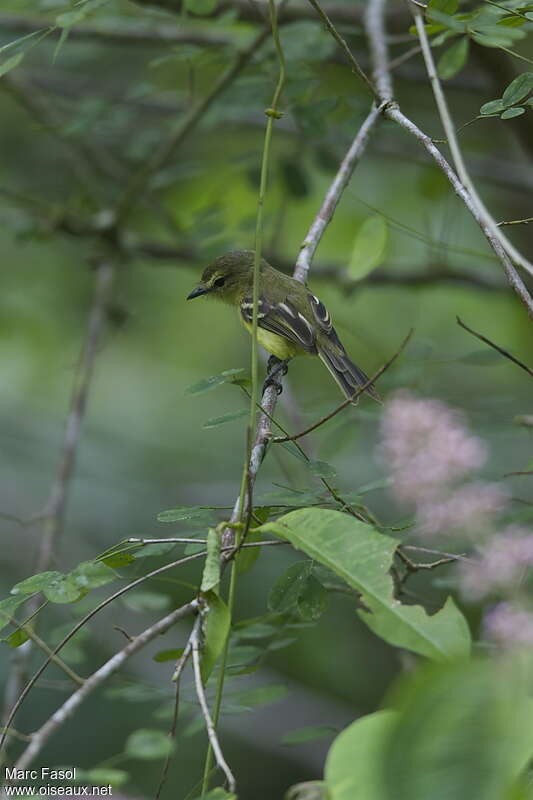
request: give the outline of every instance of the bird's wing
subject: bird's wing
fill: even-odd
[[[310,353],[316,353],[315,337],[312,325],[294,306],[288,297],[281,302],[270,303],[263,295],[258,302],[258,326],[290,341]],[[245,322],[252,324],[253,304],[251,296],[245,296],[240,303],[240,312]]]

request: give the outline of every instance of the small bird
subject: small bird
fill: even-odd
[[[358,389],[368,381],[366,374],[350,360],[333,327],[329,313],[321,301],[308,290],[305,285],[279,271],[262,259],[260,263],[257,339],[260,344],[270,353],[282,362],[272,371],[269,362],[269,376],[271,383],[274,374],[282,370],[286,372],[286,364],[289,359],[300,354],[318,355],[340,387],[346,398],[350,399]],[[204,269],[200,283],[188,294],[188,300],[204,295],[210,295],[236,307],[241,321],[248,331],[252,332],[253,304],[253,280],[254,250],[238,250],[229,252],[217,258]],[[381,399],[371,385],[366,390],[376,401]]]

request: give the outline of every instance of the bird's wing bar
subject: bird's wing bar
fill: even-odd
[[[328,334],[333,330],[330,315],[323,303],[315,296],[313,294],[309,294],[309,298],[314,317],[321,330]]]
[[[282,302],[271,304],[262,296],[258,303],[258,325],[262,328],[280,336],[292,342],[310,353],[316,352],[315,338],[312,326],[305,318],[287,299]],[[240,309],[243,319],[248,323],[252,324],[253,303],[251,297],[246,297],[241,301]]]

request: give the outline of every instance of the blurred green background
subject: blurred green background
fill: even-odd
[[[143,162],[234,58],[235,46],[248,42],[253,28],[233,13],[204,19],[125,2],[108,2],[79,24],[101,28],[84,38],[74,29],[56,54],[57,32],[25,48],[24,61],[0,81],[1,406],[0,511],[25,520],[43,509],[57,467],[73,378],[94,289],[93,260],[108,253],[97,236],[66,233],[61,222],[67,217],[92,221],[112,208],[134,167]],[[186,535],[192,528],[156,523],[158,511],[180,505],[232,505],[238,491],[244,448],[244,418],[206,430],[205,420],[248,406],[240,388],[228,384],[198,396],[184,392],[195,381],[231,368],[249,368],[250,342],[234,314],[210,301],[185,302],[204,265],[227,249],[252,247],[264,116],[277,73],[271,44],[267,44],[213,106],[139,198],[124,230],[125,259],[119,266],[91,388],[57,567],[66,570],[128,536]],[[531,455],[531,435],[513,421],[517,415],[532,414],[530,378],[505,360],[494,357],[456,324],[456,314],[529,364],[533,363],[532,325],[473,220],[419,148],[403,132],[384,121],[372,139],[318,251],[309,286],[326,302],[349,354],[370,374],[392,355],[411,326],[416,332],[404,356],[379,382],[382,395],[404,386],[464,409],[473,428],[488,441],[491,456],[485,472],[491,479],[524,467]],[[273,798],[297,781],[320,777],[328,740],[290,747],[279,742],[284,733],[305,725],[330,724],[338,730],[359,715],[376,709],[392,680],[405,666],[399,653],[372,636],[356,617],[350,600],[338,594],[316,626],[302,629],[286,647],[269,653],[257,673],[233,679],[238,685],[287,684],[289,695],[271,707],[223,717],[221,729],[227,756],[238,776],[242,797]],[[307,20],[282,26],[289,80],[284,97],[285,116],[275,128],[265,226],[265,250],[273,262],[289,270],[338,163],[368,109],[369,100],[318,24]],[[99,692],[47,747],[41,763],[91,766],[118,754],[135,727],[169,727],[158,709],[171,707],[170,666],[150,659],[156,650],[182,645],[189,626],[184,623],[131,662],[115,688],[134,680],[149,687],[144,698],[130,703]],[[460,138],[480,191],[498,221],[528,216],[532,173],[523,144],[530,113],[517,121],[479,120],[465,129]],[[339,488],[350,493],[385,474],[375,453],[381,409],[366,398],[306,440],[310,454],[335,466]],[[334,407],[342,398],[320,363],[303,359],[292,364],[277,414],[293,431]],[[139,632],[159,609],[135,613],[119,602],[95,620],[81,650],[70,657],[84,676],[124,641],[113,625]],[[42,530],[38,522],[24,527],[8,518],[2,520],[1,594],[32,572]],[[457,124],[468,121],[504,87],[473,53],[462,75],[449,81],[449,97]],[[237,620],[264,614],[270,585],[298,554],[270,547],[238,585]],[[388,242],[380,267],[358,283],[347,272],[357,233],[366,218],[377,213],[387,221]],[[398,70],[397,89],[403,108],[433,137],[442,135],[417,57]],[[256,497],[279,490],[279,484],[301,490],[319,485],[300,460],[272,448],[260,473]],[[71,7],[53,0],[4,2],[0,20],[0,43],[10,42],[38,19],[50,22]],[[205,744],[201,733],[182,738],[170,771],[168,796],[184,797],[199,777]],[[22,731],[35,729],[66,695],[58,672],[34,690],[16,725]],[[129,29],[219,37],[223,45],[105,39],[102,29],[122,31]],[[165,595],[160,605],[186,601],[202,567],[195,564],[148,587]],[[152,796],[161,763],[126,763],[132,795]],[[43,616],[39,633],[48,641],[77,614],[76,608],[54,607]],[[402,512],[381,489],[365,494],[365,504],[382,520],[397,520]],[[392,52],[396,56],[411,46],[406,24],[396,21]],[[343,30],[364,62],[368,58],[358,22]],[[513,226],[513,240],[531,256],[531,236],[526,226]],[[528,497],[526,477],[512,481],[518,512]],[[75,177],[84,162],[96,200]],[[6,676],[12,651],[2,647],[1,672]],[[427,587],[434,603],[443,589]]]

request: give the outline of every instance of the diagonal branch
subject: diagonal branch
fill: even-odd
[[[480,340],[494,349],[506,358],[514,363],[525,371],[531,376],[533,376],[533,370],[506,350],[495,343],[483,335],[475,331],[467,325],[457,316],[456,319],[459,326]]]
[[[487,220],[484,208],[469,191],[428,135],[423,132],[416,124],[402,113],[398,104],[393,98],[384,24],[385,0],[369,0],[365,24],[372,59],[374,64],[373,75],[375,83],[383,93],[382,101],[389,101],[384,110],[384,115],[398,124],[420,141],[446,177],[459,197],[475,219],[503,267],[508,281],[527,309],[529,314],[533,319],[533,300],[527,288],[515,268],[501,239],[501,235],[497,227],[495,233]]]
[[[124,648],[114,655],[88,678],[82,686],[68,698],[62,706],[58,709],[54,713],[39,730],[34,733],[29,744],[15,764],[15,769],[25,769],[38,755],[48,740],[74,713],[87,698],[91,694],[120,669],[128,659],[156,637],[164,633],[179,620],[191,613],[196,613],[198,605],[197,600],[193,600],[187,604],[173,611],[132,639]]]
[[[458,176],[469,193],[491,235],[498,240],[512,261],[533,276],[533,266],[514,246],[503,233],[485,206],[472,182],[461,152],[450,111],[439,79],[424,22],[422,9],[414,1],[408,0],[414,18],[417,31],[427,72],[433,91],[438,111],[450,149],[454,166]]]

